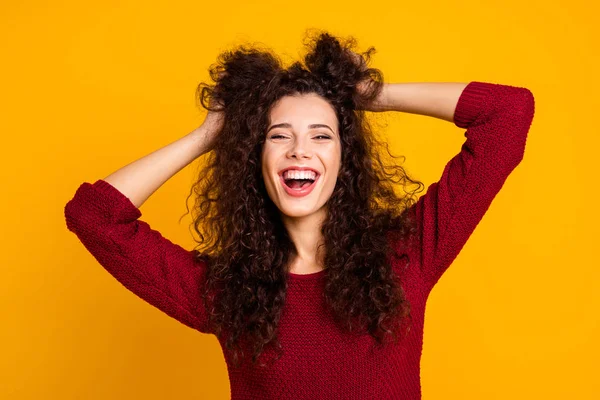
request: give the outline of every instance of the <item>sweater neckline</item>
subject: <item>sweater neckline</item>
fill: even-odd
[[[315,281],[320,279],[325,276],[325,269],[323,269],[317,272],[306,274],[297,274],[289,272],[288,271],[288,275],[291,280],[308,281]]]

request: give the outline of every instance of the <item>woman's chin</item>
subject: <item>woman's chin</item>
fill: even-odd
[[[326,212],[325,207],[317,208],[315,204],[302,204],[290,205],[289,203],[284,206],[280,206],[278,207],[280,211],[281,215],[290,218],[300,218],[312,216]]]

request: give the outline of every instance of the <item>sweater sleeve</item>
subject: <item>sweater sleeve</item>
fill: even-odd
[[[523,159],[527,135],[534,115],[534,98],[529,89],[504,85],[473,81],[466,86],[459,97],[454,116],[455,126],[468,129],[464,133],[466,140],[461,147],[460,152],[447,163],[439,180],[429,186],[426,192],[412,207],[418,221],[419,231],[417,237],[420,272],[426,293],[430,291],[457,256],[487,210],[509,175]]]
[[[66,204],[64,211],[67,228],[76,234],[85,247],[104,268],[126,288],[145,301],[187,326],[204,333],[211,333],[206,330],[206,320],[200,295],[200,288],[204,278],[206,266],[204,261],[196,261],[197,250],[188,251],[170,241],[139,218],[143,214],[126,196],[106,181],[99,180],[92,184],[86,182],[80,185],[72,199]]]

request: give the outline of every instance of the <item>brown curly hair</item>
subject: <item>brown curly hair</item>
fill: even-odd
[[[337,115],[342,146],[342,165],[333,193],[327,202],[329,212],[321,228],[325,247],[326,282],[323,296],[342,328],[367,331],[381,345],[386,333],[396,338],[395,331],[411,318],[410,307],[388,257],[394,248],[389,244],[408,239],[416,230],[414,216],[405,211],[416,202],[415,194],[423,190],[423,183],[410,179],[401,166],[383,164],[379,149],[383,147],[392,158],[386,143],[375,138],[363,108],[381,92],[384,75],[377,69],[367,67],[375,48],[371,47],[364,53],[353,52],[357,40],[351,37],[342,41],[322,31],[314,37],[308,36],[304,44],[309,48],[303,63],[298,60],[285,69],[280,59],[269,50],[245,45],[223,52],[209,70],[213,84],[199,83],[196,97],[204,109],[224,111],[224,122],[217,141],[190,192],[196,192],[193,226],[200,237],[198,256],[207,262],[206,284],[202,295],[212,329],[225,345],[223,350],[230,351],[234,366],[244,354],[244,344],[253,345],[253,364],[268,344],[283,349],[277,338],[277,326],[285,299],[288,282],[288,267],[295,248],[282,222],[277,208],[268,196],[261,171],[261,153],[271,109],[278,100],[287,95],[316,93],[331,104]],[[394,184],[402,183],[406,195],[398,196],[394,190]],[[366,90],[357,91],[357,85],[366,79],[370,83]],[[395,251],[392,255],[409,263],[408,257]],[[418,185],[414,191],[405,190],[408,185]]]

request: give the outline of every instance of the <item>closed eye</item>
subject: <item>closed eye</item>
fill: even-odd
[[[315,137],[317,138],[321,138],[330,139],[331,137],[327,135],[319,135]],[[272,134],[271,139],[280,138],[284,138],[284,136],[280,135],[273,135]]]

